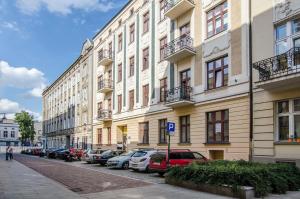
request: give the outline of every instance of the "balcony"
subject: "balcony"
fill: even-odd
[[[259,71],[259,80],[255,83],[258,88],[262,88],[266,90],[282,90],[290,88],[299,87],[300,83],[300,47],[296,47],[291,49],[285,53],[254,63],[252,67]]]
[[[176,19],[177,18],[191,9],[195,7],[194,1],[192,0],[166,0],[165,15],[166,16],[172,20]]]
[[[181,86],[168,90],[166,93],[166,100],[165,105],[169,107],[175,108],[179,107],[186,106],[194,104],[194,103],[192,99],[192,87],[188,86]]]
[[[101,93],[107,93],[113,91],[113,81],[109,79],[105,79],[107,80],[102,80],[99,82],[98,83],[98,91]]]
[[[98,110],[98,112],[97,119],[105,122],[106,121],[111,121],[112,119],[112,112],[111,110],[101,109],[103,110]]]
[[[178,38],[170,42],[165,46],[164,59],[170,62],[174,63],[187,57],[192,56],[196,54],[195,50],[193,46],[193,39],[188,35],[183,35]]]
[[[105,66],[111,64],[113,61],[113,52],[110,50],[102,50],[100,51],[99,52],[98,57],[98,61],[99,65],[103,65]]]

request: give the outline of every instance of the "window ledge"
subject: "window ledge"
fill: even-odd
[[[204,90],[206,93],[215,92],[226,89],[227,87],[228,89],[228,85],[224,85],[224,86],[214,88],[208,89],[207,88]]]
[[[150,146],[150,144],[148,143],[137,143],[137,146]]]
[[[191,146],[193,144],[189,142],[186,143],[178,143],[179,146]]]
[[[300,142],[289,142],[285,141],[287,142],[283,141],[278,141],[273,143],[275,144],[273,145],[300,145]]]
[[[157,146],[167,146],[169,144],[165,143],[157,143]]]
[[[202,144],[206,145],[229,145],[232,143],[228,142],[207,142]]]

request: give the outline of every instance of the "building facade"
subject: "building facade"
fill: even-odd
[[[18,146],[20,145],[20,141],[19,137],[20,137],[19,129],[19,125],[12,120],[11,119],[7,119],[4,115],[4,117],[0,119],[0,146]]]
[[[211,159],[243,159],[248,160],[251,152],[250,134],[249,59],[249,1],[229,0],[209,0],[195,1],[191,0],[171,1],[147,0],[130,0],[117,15],[113,17],[93,39],[94,78],[93,85],[93,141],[94,147],[122,147],[126,149],[137,148],[167,148],[166,124],[169,120],[176,123],[175,135],[171,137],[171,148],[188,148],[202,153]]]
[[[35,133],[33,143],[34,146],[43,146],[45,143],[44,144],[45,140],[43,136],[43,123],[39,121],[35,121],[34,124],[34,129]]]
[[[93,45],[90,40],[86,40],[83,45],[80,56],[76,60],[55,82],[44,90],[43,95],[43,128],[47,142],[47,147],[70,147],[83,148],[85,149],[91,147],[92,141],[92,94],[92,88],[93,78],[92,74],[93,66],[93,55],[92,51]]]
[[[274,1],[264,0],[252,0],[252,12],[253,62],[253,135],[253,158],[255,161],[270,162],[291,162],[300,166],[300,74],[300,2],[296,0],[278,0]]]

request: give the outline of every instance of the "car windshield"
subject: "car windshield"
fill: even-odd
[[[109,150],[104,152],[103,151],[102,155],[108,155],[113,151]]]
[[[142,157],[146,155],[148,153],[144,151],[138,151],[132,156],[135,157]]]
[[[127,153],[121,154],[121,156],[131,156],[136,152],[132,151],[128,151]]]

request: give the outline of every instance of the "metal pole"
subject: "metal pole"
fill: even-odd
[[[167,164],[167,168],[169,168],[169,164],[170,154],[170,133],[168,133],[168,153]]]

